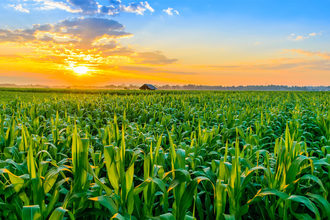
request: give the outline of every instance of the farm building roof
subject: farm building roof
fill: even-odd
[[[145,84],[141,86],[140,89],[143,90],[154,90],[158,89],[154,86],[150,84]]]

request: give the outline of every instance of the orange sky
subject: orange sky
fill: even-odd
[[[194,84],[231,86],[232,85],[267,85],[271,84],[282,85],[330,85],[330,54],[326,49],[328,44],[324,43],[326,50],[319,50],[326,38],[326,33],[309,27],[304,29],[311,30],[299,35],[284,31],[280,35],[268,34],[260,34],[268,28],[264,24],[258,29],[260,33],[252,36],[241,27],[242,35],[232,30],[225,32],[221,32],[212,29],[202,22],[195,21],[196,27],[187,24],[187,20],[183,19],[183,15],[174,9],[163,11],[168,17],[154,15],[155,11],[149,4],[141,3],[138,8],[120,7],[128,13],[134,13],[142,17],[148,10],[154,16],[154,20],[146,23],[146,19],[134,22],[135,17],[124,20],[130,27],[125,26],[110,16],[77,16],[83,13],[84,8],[79,9],[65,8],[63,4],[57,6],[74,16],[52,22],[43,21],[38,24],[26,24],[22,27],[0,27],[0,83],[30,84],[92,86],[101,86],[111,84],[139,84],[143,83],[166,84]],[[17,8],[23,13],[30,13],[30,9],[21,9],[25,4]],[[176,27],[172,25],[176,22],[183,22]],[[36,1],[45,4],[51,1]],[[164,19],[172,19],[170,24]],[[250,26],[251,31],[256,27]]]
[[[128,84],[136,84],[147,82],[162,84],[193,84],[216,85],[246,85],[261,84],[304,85],[329,85],[329,70],[315,70],[314,68],[329,59],[325,54],[311,54],[305,51],[283,51],[283,58],[265,59],[244,62],[239,60],[217,65],[204,64],[203,62],[194,64],[188,62],[172,61],[159,52],[138,52],[133,49],[119,46],[105,55],[109,51],[102,51],[86,48],[77,48],[73,45],[57,43],[51,45],[47,42],[16,42],[14,43],[1,43],[2,49],[0,53],[0,76],[10,82],[17,82],[17,84],[75,85],[102,85],[123,83]]]

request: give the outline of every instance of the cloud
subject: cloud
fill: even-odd
[[[14,52],[18,47],[23,57],[21,61],[31,62],[30,63],[54,66],[61,70],[72,71],[72,67],[79,65],[83,65],[95,70],[95,74],[99,71],[106,71],[102,67],[129,65],[138,65],[147,66],[145,65],[160,66],[176,63],[177,59],[169,58],[159,51],[142,51],[126,46],[121,45],[121,39],[133,36],[131,33],[125,31],[125,27],[117,21],[111,19],[86,17],[86,18],[67,19],[54,24],[34,24],[31,28],[21,29],[0,29],[0,46],[5,48],[12,47]]]
[[[319,52],[307,51],[299,49],[289,49],[284,52],[289,52],[297,54],[302,54],[308,57],[303,57],[295,58],[297,57],[275,59],[271,60],[263,61],[258,62],[261,64],[253,64],[231,65],[226,65],[206,66],[205,68],[213,70],[226,71],[230,72],[232,71],[247,70],[254,71],[261,70],[270,71],[279,70],[283,71],[294,70],[322,70],[320,71],[330,70],[330,53],[323,52]]]
[[[27,10],[29,9],[23,8],[22,4],[19,4],[15,5],[8,5],[13,8],[17,11],[25,13],[29,13],[31,11]]]
[[[294,57],[269,60],[263,63],[259,64],[244,65],[234,66],[213,66],[214,69],[225,70],[232,71],[241,69],[248,70],[260,70],[271,71],[275,70],[286,71],[330,71],[330,52],[309,51],[300,49],[288,49],[283,52],[289,52],[294,54],[298,54],[305,55],[302,57]]]
[[[33,34],[34,33],[33,31],[32,35],[30,30],[15,30],[13,31],[4,29],[0,29],[0,42],[24,42],[34,40],[35,38]]]
[[[86,13],[87,14],[95,14],[98,10],[98,3],[94,0],[68,0],[68,4],[69,3],[74,6],[82,10],[82,12]]]
[[[280,63],[271,63],[259,65],[256,66],[256,68],[264,70],[287,70],[297,68],[301,68],[306,67],[306,61],[291,60],[289,59],[287,60],[282,60],[278,62]]]
[[[60,1],[44,0],[31,0],[36,3],[37,3],[37,5],[36,9],[41,10],[54,10],[56,9],[65,11],[71,13],[78,13],[82,12],[82,9],[76,8],[78,9],[75,9],[71,7],[65,2]]]
[[[152,13],[155,11],[150,5],[147,1],[141,2],[134,2],[130,3],[127,5],[122,4],[120,0],[110,0],[109,5],[102,5],[104,6],[99,5],[99,13],[102,14],[115,15],[120,13],[121,12],[134,13],[140,15],[144,15],[145,12],[148,11]]]
[[[302,41],[308,39],[310,39],[314,37],[322,35],[323,34],[319,33],[311,32],[313,33],[309,33],[304,35],[298,35],[294,33],[290,34],[288,38],[289,40],[296,41]]]
[[[146,10],[150,10],[148,11],[153,12],[155,11],[146,0],[144,3],[144,8],[145,6]]]
[[[105,1],[95,0],[23,0],[31,6],[31,9],[44,10],[53,10],[57,9],[72,13],[79,13],[87,15],[100,15],[98,16],[107,15],[116,15],[122,12],[130,13],[134,13],[140,15],[144,15],[147,11],[151,12],[151,13],[155,11],[147,1],[133,1],[126,4],[122,3],[121,0],[109,0]]]
[[[92,47],[93,41],[94,41],[101,37],[106,38],[116,39],[124,37],[132,36],[132,34],[124,31],[124,26],[116,21],[110,19],[100,18],[77,18],[79,19],[64,20],[56,24],[52,24],[36,25],[29,29],[18,29],[14,30],[4,29],[0,29],[0,42],[18,42],[41,41],[51,41],[59,43],[75,42],[79,45],[76,46]]]
[[[119,67],[120,70],[124,72],[125,71],[129,71],[145,73],[166,73],[171,74],[188,75],[194,75],[198,74],[196,72],[184,71],[169,70],[165,70],[160,68],[155,67],[137,66],[134,65],[130,66],[123,66]]]
[[[140,15],[144,15],[145,11],[155,12],[154,11],[154,10],[149,4],[146,0],[145,2],[131,3],[128,5],[127,6],[123,5],[121,7],[122,11],[126,12],[133,13]]]
[[[177,15],[179,15],[179,12],[178,11],[174,9],[169,7],[169,8],[163,10],[163,12],[164,12],[170,16]]]
[[[298,49],[292,49],[288,50],[285,51],[288,51],[296,53],[301,54],[308,56],[316,56],[320,57],[324,59],[330,60],[330,53],[323,52],[319,52],[309,51]]]
[[[109,5],[105,6],[104,4],[103,6],[101,5],[98,6],[99,10],[99,13],[103,14],[114,15],[119,14],[121,10],[121,1],[119,0],[109,0]]]
[[[64,34],[71,34],[80,38],[82,43],[90,45],[92,42],[98,38],[105,36],[109,38],[113,38],[113,39],[125,37],[132,36],[132,34],[124,31],[124,26],[116,21],[108,19],[102,18],[81,18],[79,19],[69,20],[65,20],[56,25],[55,26],[54,31]]]
[[[288,70],[292,71],[296,70],[301,71],[314,71],[316,70],[321,71],[325,71],[330,70],[330,60],[317,60],[299,59],[290,58],[286,59],[281,59],[273,61],[274,63],[270,62],[270,63],[263,64],[254,66],[254,68],[264,70],[274,71],[272,70],[288,71]]]
[[[159,51],[154,51],[156,52],[142,52],[138,53],[135,55],[133,57],[137,63],[151,64],[156,65],[162,65],[171,64],[177,62],[177,59],[170,59],[168,58]]]

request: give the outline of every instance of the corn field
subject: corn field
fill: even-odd
[[[201,219],[330,219],[329,195],[330,181],[330,122],[329,107],[330,93],[326,92],[186,92],[174,93],[137,91],[125,94],[66,94],[60,97],[50,96],[42,99],[26,100],[15,98],[0,105],[0,219],[48,219],[52,220],[69,219],[176,219],[180,220]]]

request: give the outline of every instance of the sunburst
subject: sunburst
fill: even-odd
[[[72,71],[74,72],[79,76],[81,76],[89,74],[90,70],[88,67],[84,66],[75,66],[77,67],[72,67]]]

